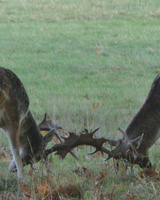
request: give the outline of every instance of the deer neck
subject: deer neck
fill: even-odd
[[[157,92],[156,90],[156,94],[152,92],[154,91],[155,92],[154,88],[152,88],[144,104],[143,105],[131,121],[128,126],[126,130],[126,134],[127,134],[130,140],[132,140],[144,134],[143,140],[141,145],[140,148],[150,148],[157,140],[160,136],[160,101],[159,97],[156,96]]]

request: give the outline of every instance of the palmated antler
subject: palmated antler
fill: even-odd
[[[119,158],[127,159],[130,163],[131,161],[131,157],[130,157],[131,155],[132,157],[133,162],[132,160],[133,163],[134,161],[138,155],[137,151],[136,150],[140,144],[143,138],[143,133],[142,135],[138,137],[133,140],[130,140],[125,132],[120,128],[117,129],[123,134],[123,138],[118,140],[110,140],[108,139],[109,144],[112,146],[116,146],[117,147],[114,149],[108,154],[108,158],[105,160],[109,160],[110,158],[121,159]],[[127,157],[127,153],[130,153],[128,154],[129,156],[129,157]]]
[[[47,117],[47,112],[46,114],[45,112],[44,117],[42,121],[38,126],[41,131],[50,131],[54,130],[54,133],[57,138],[58,138],[61,143],[63,142],[60,136],[57,131],[57,130],[62,129],[62,127],[57,125],[52,122],[52,119],[48,118]],[[78,157],[71,151],[70,150],[70,154],[78,160]]]
[[[108,158],[105,160],[109,160],[110,158],[119,159],[123,159],[127,160],[132,163],[136,163],[139,164],[139,161],[137,161],[138,156],[139,156],[136,150],[139,146],[141,143],[143,138],[143,134],[140,136],[132,140],[129,139],[126,133],[122,129],[118,128],[118,129],[123,135],[122,139],[116,140],[101,138],[95,138],[93,137],[95,133],[100,129],[98,128],[97,128],[93,131],[90,132],[86,129],[83,131],[78,135],[76,133],[70,132],[68,137],[61,137],[65,140],[64,141],[63,143],[61,138],[57,132],[58,129],[62,128],[58,126],[53,124],[51,119],[47,119],[46,115],[46,113],[42,122],[41,122],[39,126],[41,130],[53,130],[60,141],[62,143],[58,144],[55,144],[52,148],[45,150],[44,155],[44,157],[46,157],[50,154],[56,151],[56,155],[61,155],[59,156],[63,159],[68,154],[66,153],[70,153],[77,159],[78,159],[76,155],[72,152],[72,149],[81,145],[87,145],[95,147],[95,151],[94,151],[88,154],[92,155],[99,151],[102,153],[104,153],[108,154]],[[106,141],[111,146],[115,146],[114,150],[109,151],[109,150],[103,147],[103,145]]]
[[[62,127],[57,125],[53,123],[51,118],[47,118],[47,113],[45,113],[44,116],[43,120],[41,122],[38,126],[40,129],[41,130],[45,131],[49,131],[53,129],[59,130],[57,129],[62,129]]]
[[[56,137],[60,140],[61,143],[62,141],[62,140],[60,136],[57,131],[57,130],[62,129],[62,127],[57,125],[53,123],[51,118],[47,118],[47,113],[45,113],[44,116],[43,120],[42,120],[38,126],[41,131],[50,131],[54,129],[55,131],[55,133],[54,133]]]
[[[90,132],[86,129],[83,131],[78,135],[74,133],[70,132],[68,137],[67,138],[63,137],[64,141],[64,143],[56,144],[51,148],[45,151],[45,155],[47,156],[53,152],[56,152],[56,155],[60,155],[62,159],[66,157],[64,156],[68,155],[66,154],[76,147],[82,145],[87,145],[92,146],[96,148],[96,150],[92,153],[90,154],[93,154],[99,151],[103,153],[103,152],[108,153],[110,153],[110,151],[101,146],[107,141],[105,138],[93,138],[94,134],[100,129],[98,128],[94,129],[96,130]]]

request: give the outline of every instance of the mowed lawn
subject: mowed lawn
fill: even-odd
[[[152,81],[160,71],[160,4],[159,0],[99,0],[60,0],[34,0],[0,0],[0,66],[8,68],[17,74],[23,83],[30,99],[30,108],[38,124],[42,120],[44,113],[48,112],[48,117],[53,117],[55,123],[63,127],[62,135],[68,131],[80,131],[85,128],[92,129],[101,126],[96,136],[116,139],[122,136],[117,130],[118,125],[124,130],[133,116],[142,105],[150,89]],[[7,137],[2,132],[0,146],[0,194],[3,199],[53,199],[53,190],[59,191],[60,199],[73,199],[71,196],[67,198],[61,194],[65,191],[58,189],[70,185],[74,185],[80,193],[81,199],[150,199],[160,199],[160,184],[158,179],[150,176],[143,176],[143,170],[134,165],[134,172],[124,170],[124,164],[120,162],[120,171],[116,172],[114,160],[105,162],[106,155],[87,156],[87,152],[94,150],[89,147],[78,148],[74,151],[79,158],[78,162],[68,154],[63,162],[53,154],[49,159],[47,168],[44,162],[35,163],[36,170],[32,171],[29,166],[24,168],[24,178],[21,182],[17,180],[17,175],[8,171],[8,165],[11,158]],[[151,160],[158,174],[160,171],[159,161],[160,157],[160,144],[158,140],[150,151]],[[79,198],[76,192],[75,199]],[[55,140],[49,144],[54,145]]]

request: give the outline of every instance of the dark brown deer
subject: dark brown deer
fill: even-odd
[[[151,166],[151,163],[149,159],[149,154],[148,152],[150,147],[157,141],[160,136],[160,74],[158,74],[152,84],[151,89],[146,100],[143,105],[131,121],[127,128],[125,132],[119,128],[124,137],[118,140],[114,140],[102,138],[98,139],[99,138],[93,138],[94,134],[98,129],[90,133],[86,130],[79,135],[77,135],[74,133],[70,133],[68,138],[65,138],[65,142],[61,144],[56,144],[50,149],[45,151],[46,156],[55,151],[63,158],[64,158],[69,151],[77,146],[82,145],[90,145],[96,147],[96,150],[92,154],[98,151],[104,152],[108,154],[107,160],[111,158],[128,160],[131,163],[135,164],[139,164],[142,168]],[[110,151],[102,146],[106,140],[111,146],[115,146],[114,150]]]
[[[123,139],[116,141],[116,148],[109,154],[109,158],[113,157],[117,158],[118,156],[128,160],[129,162],[138,164],[142,167],[150,167],[151,163],[149,159],[149,148],[153,146],[160,136],[160,72],[156,77],[152,84],[150,91],[143,105],[137,113],[133,118],[126,129],[125,133],[120,129],[119,129],[123,134],[124,135]],[[111,145],[112,144],[112,140],[110,140]]]
[[[10,148],[13,155],[13,160],[11,161],[9,169],[13,171],[17,170],[18,174],[18,177],[22,177],[22,169],[23,165],[30,164],[34,162],[39,161],[42,157],[44,151],[47,144],[53,137],[56,133],[56,129],[58,129],[61,127],[55,127],[52,123],[52,130],[48,132],[45,136],[42,135],[39,128],[36,123],[29,109],[29,99],[27,95],[23,85],[17,76],[11,71],[7,69],[0,67],[0,126],[5,132],[8,138],[10,144]]]

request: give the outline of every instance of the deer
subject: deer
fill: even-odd
[[[138,164],[140,167],[145,168],[145,167],[149,168],[153,165],[152,164],[149,158],[149,150],[155,143],[160,137],[160,72],[155,78],[151,86],[151,88],[147,97],[144,103],[140,109],[138,111],[130,122],[125,131],[122,131],[119,127],[118,130],[123,133],[123,138],[120,139],[115,141],[113,140],[108,140],[109,144],[112,146],[116,146],[116,148],[111,151],[107,160],[111,158],[112,157],[117,159],[121,158],[125,159],[131,163],[134,164]]]
[[[148,168],[152,166],[152,164],[149,158],[149,150],[155,143],[159,139],[160,135],[160,72],[154,80],[152,84],[148,95],[143,105],[138,111],[130,122],[125,131],[120,128],[117,129],[123,134],[123,137],[117,140],[110,139],[104,138],[93,138],[94,134],[100,129],[98,128],[90,132],[86,129],[78,134],[71,132],[69,132],[69,136],[67,138],[63,138],[65,143],[56,144],[52,148],[45,150],[45,156],[48,156],[51,152],[56,152],[56,154],[60,155],[62,159],[74,148],[80,145],[88,145],[92,146],[96,148],[94,152],[88,154],[92,155],[99,151],[102,153],[108,154],[108,158],[105,160],[109,160],[111,158],[117,159],[121,159],[128,162],[132,164],[138,164],[142,168]],[[104,142],[108,142],[109,146],[116,147],[111,151],[103,147]]]
[[[23,173],[23,166],[29,164],[32,166],[33,162],[37,162],[43,158],[43,153],[45,149],[47,144],[51,141],[55,134],[59,139],[59,137],[57,130],[62,128],[52,124],[52,129],[44,136],[42,135],[39,127],[36,123],[34,118],[30,111],[29,106],[29,99],[25,89],[22,83],[15,73],[10,70],[6,68],[0,67],[0,127],[5,133],[8,139],[13,157],[12,161],[10,162],[9,169],[11,171],[17,171],[18,177],[22,179]],[[41,124],[41,128],[44,129],[43,124]]]
[[[118,129],[123,135],[123,137],[117,140],[109,139],[104,137],[100,138],[94,137],[95,133],[101,128],[99,127],[92,131],[85,129],[78,134],[69,131],[69,137],[60,137],[58,130],[63,128],[53,124],[51,119],[48,120],[45,113],[44,118],[41,123],[37,125],[34,118],[29,109],[29,99],[25,89],[22,83],[15,73],[8,69],[0,67],[0,128],[4,130],[8,138],[13,158],[9,166],[9,171],[17,171],[18,177],[22,179],[23,173],[23,166],[30,164],[32,168],[34,163],[39,161],[42,159],[47,159],[48,155],[54,152],[63,159],[69,153],[77,159],[77,156],[71,151],[77,146],[84,145],[96,147],[94,151],[89,154],[92,155],[99,151],[103,154],[104,153],[108,154],[107,161],[111,158],[118,159],[123,159],[131,163],[140,165],[143,168],[151,165],[148,152],[150,147],[153,146],[160,136],[160,104],[159,106],[160,98],[159,94],[160,88],[160,75],[159,73],[153,82],[148,96],[143,105],[131,121],[125,131]],[[56,144],[50,148],[46,149],[47,144],[51,141],[55,135],[60,141],[60,143]],[[115,146],[114,150],[109,150],[103,146],[106,141],[111,146]],[[46,135],[42,136],[41,130],[48,131]]]

